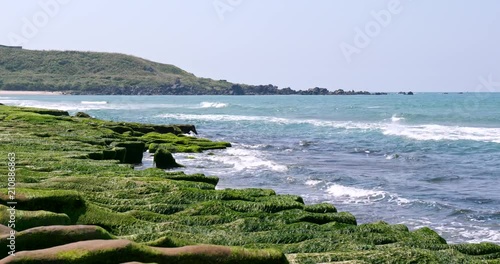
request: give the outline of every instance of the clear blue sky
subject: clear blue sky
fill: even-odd
[[[480,77],[500,83],[500,1],[494,0],[469,1],[463,0],[318,0],[314,1],[298,0],[155,0],[136,1],[58,0],[0,0],[0,43],[10,44],[14,36],[22,36],[25,48],[117,52],[135,55],[159,62],[173,64],[199,76],[251,84],[270,84],[297,89],[305,89],[317,86],[332,89],[347,89],[375,91],[474,91],[481,84]],[[57,3],[58,7],[43,8],[41,3]],[[34,23],[36,33],[27,30],[27,23]],[[356,53],[346,53],[341,47],[351,47]],[[368,35],[360,40],[356,29]],[[379,14],[379,21],[372,14],[372,10]],[[391,14],[390,22],[383,14]]]

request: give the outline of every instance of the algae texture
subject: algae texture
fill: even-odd
[[[293,195],[279,195],[268,189],[235,189],[215,190],[219,178],[200,174],[188,175],[182,172],[159,169],[134,170],[132,164],[139,163],[145,150],[168,156],[168,167],[173,164],[170,153],[183,152],[197,152],[230,147],[230,143],[213,141],[185,135],[197,131],[192,125],[164,126],[99,120],[83,114],[72,116],[63,111],[14,107],[0,105],[0,155],[6,162],[8,153],[15,152],[16,160],[17,242],[16,257],[7,255],[6,238],[8,230],[3,226],[0,247],[1,263],[114,263],[134,261],[153,263],[500,263],[500,246],[491,243],[451,245],[430,228],[409,231],[405,225],[391,225],[384,222],[358,224],[354,216],[347,212],[338,212],[333,204],[306,205],[301,197]],[[0,182],[0,215],[0,224],[7,225],[9,217],[7,209],[7,179]],[[0,175],[8,175],[7,166],[0,166]]]

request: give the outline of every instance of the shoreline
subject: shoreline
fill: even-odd
[[[16,91],[4,90],[0,90],[0,95],[64,95],[64,93],[60,92],[39,91]]]
[[[233,189],[217,189],[219,177],[165,170],[178,165],[170,153],[198,153],[210,156],[206,151],[231,147],[229,142],[216,142],[206,139],[185,137],[185,133],[196,130],[194,125],[161,125],[99,120],[80,112],[71,117],[67,111],[7,106],[0,106],[0,127],[7,139],[0,147],[0,156],[22,158],[25,162],[16,164],[14,158],[10,162],[22,172],[12,178],[20,198],[16,207],[20,217],[16,221],[18,235],[27,242],[16,244],[20,256],[29,256],[41,261],[47,256],[55,256],[60,263],[90,263],[97,258],[107,258],[120,251],[118,262],[138,261],[163,263],[172,260],[160,255],[168,248],[181,250],[198,245],[218,245],[220,251],[228,253],[225,259],[219,256],[219,263],[291,263],[295,264],[327,262],[333,259],[344,261],[414,263],[455,263],[487,260],[498,261],[500,246],[492,243],[450,245],[434,231],[426,227],[410,231],[408,227],[400,224],[392,225],[382,221],[360,224],[350,212],[341,212],[331,203],[305,204],[301,196],[277,194],[274,190],[255,188]],[[143,170],[134,170],[132,165],[143,162],[145,149],[150,153],[155,153],[156,167]],[[8,215],[7,206],[12,199],[4,193],[0,198],[4,220]],[[96,251],[95,255],[72,255],[75,248]],[[14,261],[14,257],[0,251],[0,258],[5,257],[4,262]],[[209,250],[200,252],[202,258],[208,258],[214,246]],[[8,191],[8,184],[5,180],[0,186]],[[40,239],[51,242],[47,244],[36,244]],[[85,234],[88,240],[82,240],[80,234]],[[34,249],[38,255],[30,255]],[[154,250],[156,255],[148,256]],[[27,248],[31,244],[37,248]]]

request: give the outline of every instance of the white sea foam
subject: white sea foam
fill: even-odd
[[[383,191],[377,190],[370,190],[352,187],[345,186],[337,184],[332,184],[327,188],[326,192],[330,195],[334,197],[338,200],[347,203],[361,203],[366,204],[379,201],[385,198],[387,193]]]
[[[397,122],[404,119],[402,117],[392,116],[393,123],[385,123],[381,122],[375,123],[337,121],[331,121],[312,119],[291,119],[266,116],[221,115],[207,115],[185,114],[165,114],[158,117],[177,119],[192,120],[221,121],[223,122],[242,121],[246,121],[275,123],[287,125],[292,124],[307,124],[320,127],[331,127],[343,129],[374,130],[381,131],[384,135],[405,137],[417,140],[425,141],[430,140],[469,140],[476,141],[500,143],[500,128],[465,127],[455,126],[448,126],[432,124],[422,125],[403,125]]]
[[[387,154],[386,156],[386,160],[398,159],[400,156],[399,154]]]
[[[81,101],[81,104],[89,104],[104,105],[109,103],[106,101]]]
[[[31,100],[2,100],[2,103],[15,106],[21,106],[41,108],[51,109],[55,109],[67,111],[76,111],[99,110],[132,110],[151,109],[156,108],[160,109],[165,108],[185,108],[190,107],[186,105],[172,104],[147,104],[133,103],[135,104],[127,103],[111,103],[104,101],[89,101],[73,102],[69,101],[55,102],[50,102]]]
[[[228,106],[228,104],[219,102],[203,102],[201,103],[200,104],[201,108],[224,108]]]
[[[283,123],[288,124],[291,120],[289,119],[273,117],[261,116],[252,116],[230,115],[208,115],[186,114],[162,114],[157,117],[167,118],[187,120],[194,120],[217,121],[257,121],[277,123]]]
[[[400,197],[397,195],[393,194],[389,194],[389,202],[395,202],[399,205],[403,205],[412,203],[412,200]]]
[[[475,230],[468,230],[463,232],[462,235],[465,237],[470,239],[467,243],[481,243],[483,242],[500,243],[500,231],[488,229],[489,228],[478,228]]]
[[[500,231],[491,229],[487,227],[475,225],[467,225],[459,222],[443,223],[438,225],[428,222],[430,223],[415,227],[418,228],[425,226],[429,226],[434,229],[440,234],[447,234],[452,237],[453,242],[460,243],[479,243],[483,242],[500,243]]]
[[[488,142],[500,143],[500,128],[465,127],[453,126],[431,125],[407,126],[409,125],[402,126],[396,125],[398,126],[388,126],[382,130],[384,135],[401,136],[417,140],[423,140],[421,141],[432,140],[438,141],[441,140],[466,140]]]
[[[260,151],[253,149],[247,149],[236,146],[226,150],[220,155],[207,156],[207,159],[214,161],[220,162],[224,164],[232,166],[236,171],[249,170],[266,169],[278,172],[283,172],[287,171],[287,166],[282,165],[270,160],[266,158],[264,153]]]
[[[406,120],[405,119],[404,117],[401,117],[395,114],[395,116],[394,114],[391,118],[391,121],[394,123],[396,123],[402,120]]]
[[[249,121],[260,122],[275,123],[287,125],[292,124],[309,124],[315,126],[334,127],[338,128],[353,129],[372,129],[378,126],[374,124],[364,123],[332,121],[328,121],[312,119],[292,119],[275,117],[267,116],[255,116],[233,115],[226,115],[222,114],[218,115],[209,115],[187,114],[163,114],[156,117],[167,118],[186,120],[194,120],[217,121],[229,122],[240,121]]]
[[[305,183],[305,185],[311,186],[315,186],[323,182],[320,180],[307,180]]]

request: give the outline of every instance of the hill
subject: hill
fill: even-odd
[[[33,91],[59,91],[74,94],[178,94],[186,95],[213,94],[231,95],[236,94],[289,94],[295,92],[290,89],[280,90],[272,85],[264,85],[258,86],[233,84],[224,80],[215,80],[207,78],[200,78],[173,65],[157,63],[140,58],[123,54],[92,52],[64,51],[40,51],[0,47],[0,90]]]
[[[28,50],[18,47],[14,48],[0,45],[0,90],[29,91],[57,91],[69,94],[136,95],[281,95],[297,94],[308,95],[336,95],[371,94],[367,92],[361,92],[338,90],[331,92],[324,88],[315,87],[304,91],[296,91],[289,88],[280,89],[273,85],[250,85],[230,83],[224,80],[216,80],[198,77],[173,65],[159,63],[128,55],[113,53],[66,51],[46,51]]]

